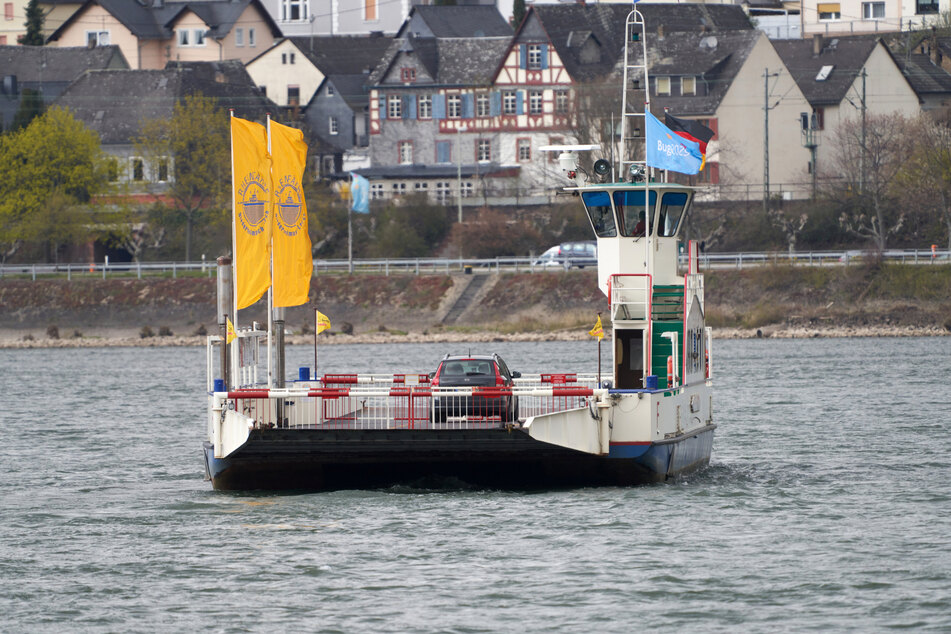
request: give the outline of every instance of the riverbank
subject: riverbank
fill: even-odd
[[[320,344],[418,342],[560,341],[586,339],[599,311],[607,328],[611,309],[598,287],[596,271],[526,273],[479,273],[472,275],[325,275],[314,280],[308,305],[287,309],[286,325],[291,343],[312,344],[314,307],[330,317],[333,327],[321,335]],[[718,338],[776,338],[942,336],[951,334],[951,266],[880,265],[873,267],[759,267],[754,269],[706,271],[706,318]],[[146,347],[203,345],[206,333],[216,333],[214,279],[193,277],[173,279],[0,280],[0,348],[128,346]],[[239,326],[267,320],[263,302],[241,312]]]

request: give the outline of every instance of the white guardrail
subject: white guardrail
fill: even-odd
[[[351,262],[345,259],[314,259],[314,275],[349,273],[394,274],[445,274],[465,272],[556,272],[566,269],[563,265],[540,265],[533,257],[499,257],[491,259],[448,258],[356,259]],[[176,278],[179,274],[213,276],[216,267],[213,261],[192,262],[118,262],[35,264],[0,264],[0,277],[28,277],[34,280],[40,277],[64,277],[70,280],[74,277],[141,277],[167,276]],[[787,264],[799,266],[845,266],[858,264],[879,254],[860,250],[838,251],[717,253],[706,253],[699,256],[700,269],[742,268],[754,266]],[[951,264],[951,250],[914,249],[910,250],[886,250],[880,255],[884,261],[911,264]],[[681,255],[681,264],[686,267],[686,255]]]

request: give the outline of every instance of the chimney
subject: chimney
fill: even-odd
[[[824,42],[822,34],[813,34],[812,40],[813,46],[813,55],[816,56],[820,55],[823,49]]]

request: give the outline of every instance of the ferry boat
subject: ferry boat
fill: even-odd
[[[631,485],[662,481],[706,465],[710,459],[714,434],[712,391],[712,335],[704,320],[704,288],[695,241],[688,242],[682,265],[680,235],[695,192],[689,187],[660,181],[662,174],[648,159],[628,160],[623,141],[639,129],[646,144],[649,95],[643,113],[627,107],[632,98],[623,90],[619,169],[600,159],[589,179],[579,167],[579,152],[594,148],[582,146],[552,147],[579,198],[597,239],[598,279],[610,316],[611,376],[587,374],[524,374],[505,384],[474,387],[434,386],[428,373],[381,375],[352,373],[317,376],[316,369],[300,368],[296,381],[285,381],[282,308],[271,309],[267,331],[251,325],[228,334],[235,303],[230,258],[218,258],[219,334],[208,338],[207,439],[203,444],[206,475],[216,490],[269,489],[323,490],[445,483],[511,489]],[[480,416],[466,407],[456,415],[437,415],[434,403],[500,399],[517,399],[517,416]],[[641,42],[644,48],[638,60],[625,51],[624,86],[637,76],[648,86],[643,17],[634,9],[625,24],[627,43]]]

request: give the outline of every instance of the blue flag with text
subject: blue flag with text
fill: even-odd
[[[351,208],[354,212],[361,213],[369,213],[369,192],[370,188],[368,179],[357,174],[351,173],[352,178],[351,191],[352,203]]]
[[[645,112],[646,128],[646,161],[649,166],[654,168],[674,171],[685,174],[699,174],[703,161],[703,156],[698,143],[684,138],[678,135],[671,130],[649,112]]]

